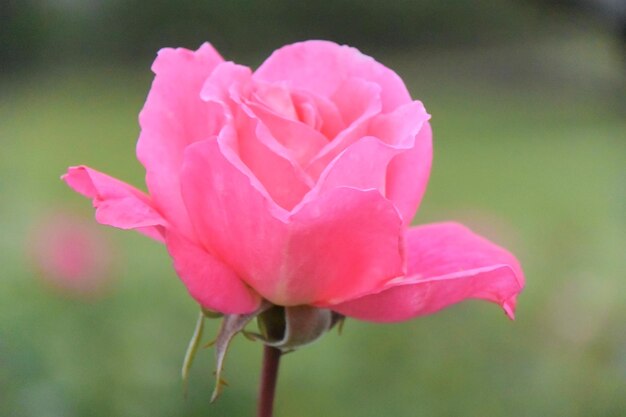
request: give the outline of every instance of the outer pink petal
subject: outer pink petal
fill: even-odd
[[[432,159],[432,132],[427,120],[431,117],[426,111],[422,103],[418,100],[398,108],[393,112],[375,117],[370,124],[368,133],[395,147],[406,150],[394,157],[388,166],[386,176],[385,195],[394,202],[401,213],[405,225],[409,225],[413,218],[426,189],[430,172]]]
[[[224,154],[230,149],[214,139],[194,144],[188,148],[181,173],[184,199],[194,225],[205,248],[234,269],[240,277],[264,296],[267,295],[252,283],[260,279],[275,279],[265,271],[276,271],[280,262],[271,255],[276,248],[283,246],[286,236],[285,223],[271,213],[276,210],[270,197],[250,172],[245,172],[245,166],[226,158]]]
[[[396,156],[390,163],[388,167],[386,181],[386,197],[392,200],[402,215],[404,224],[410,224],[419,206],[427,187],[432,161],[432,131],[429,123],[425,121],[415,138],[412,148]]]
[[[317,94],[328,97],[332,96],[347,78],[355,77],[374,82],[380,85],[382,89],[381,96],[384,113],[390,111],[401,105],[410,101],[410,96],[404,84],[398,75],[372,58],[351,47],[338,45],[332,42],[319,40],[296,43],[282,48],[276,51],[259,67],[254,76],[258,79],[272,82],[283,81],[288,81],[293,88],[302,89]]]
[[[155,208],[149,196],[129,185],[100,172],[84,166],[69,167],[67,173],[61,177],[72,189],[91,199],[96,210],[96,218],[99,223],[125,229],[134,229],[159,241],[163,241],[163,227],[167,223]]]
[[[183,194],[194,224],[201,233],[205,247],[234,269],[242,279],[266,299],[281,305],[292,305],[338,301],[374,291],[402,272],[401,241],[401,220],[392,204],[375,191],[365,192],[347,188],[337,189],[306,205],[290,216],[273,206],[269,198],[250,175],[224,154],[228,149],[220,146],[218,141],[209,140],[189,147],[183,169]]]
[[[334,304],[376,291],[389,280],[403,274],[403,249],[401,220],[394,206],[376,190],[363,191],[352,188],[336,188],[301,206],[291,217],[288,243],[283,250],[285,254],[278,277],[271,289],[274,298],[284,303],[325,305]]]
[[[420,101],[414,101],[400,107],[389,113],[378,115],[371,120],[368,130],[368,134],[379,138],[385,143],[405,149],[413,147],[415,141],[415,137],[430,118],[430,116]]]
[[[172,232],[168,232],[166,236],[166,243],[168,250],[174,261],[175,270],[187,288],[191,296],[199,302],[205,308],[227,314],[244,314],[254,311],[261,301],[258,295],[241,281],[234,271],[214,257],[201,247]]]
[[[137,146],[137,156],[146,168],[146,183],[155,203],[173,226],[189,237],[193,235],[180,193],[179,174],[184,148],[189,144],[209,137],[217,133],[223,123],[222,109],[216,103],[207,103],[201,100],[200,93],[203,83],[213,70],[223,59],[210,44],[205,43],[195,52],[183,48],[173,49],[168,48],[160,50],[152,68],[156,75],[144,107],[139,116],[141,132]]]
[[[513,318],[517,296],[524,287],[524,275],[515,257],[504,249],[475,234],[462,225],[454,223],[441,223],[412,228],[407,233],[407,246],[408,270],[407,277],[394,280],[389,283],[386,290],[332,307],[337,312],[355,318],[378,322],[394,322],[432,313],[469,298],[477,298],[500,304],[508,315]]]

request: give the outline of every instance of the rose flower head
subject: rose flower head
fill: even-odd
[[[273,338],[270,330],[261,336],[286,349],[311,341],[343,316],[378,322],[395,322],[429,314],[466,299],[475,298],[497,303],[513,318],[517,295],[525,285],[522,271],[514,255],[454,222],[410,227],[426,188],[432,160],[430,116],[420,101],[413,100],[400,77],[390,69],[353,48],[325,41],[309,41],[288,45],[274,52],[256,71],[223,59],[208,42],[196,50],[162,48],[152,67],[156,77],[139,117],[141,128],[136,155],[145,168],[148,194],[86,166],[71,167],[62,178],[76,191],[93,200],[98,222],[124,229],[134,229],[166,245],[176,271],[190,294],[204,309],[234,317],[250,317],[278,306],[284,314],[285,330]],[[299,338],[298,331],[306,314],[312,314],[319,323],[312,335]]]

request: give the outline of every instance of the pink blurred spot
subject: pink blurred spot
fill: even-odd
[[[37,221],[31,231],[27,244],[27,251],[30,260],[42,280],[69,296],[80,298],[92,298],[102,295],[112,275],[115,257],[110,244],[100,230],[89,221],[67,211],[59,211],[46,215]]]

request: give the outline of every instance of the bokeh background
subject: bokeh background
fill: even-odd
[[[2,0],[0,12],[0,416],[251,416],[254,409],[262,346],[239,337],[230,351],[225,373],[230,385],[215,406],[207,404],[213,382],[213,351],[202,350],[191,373],[189,396],[184,400],[179,370],[198,310],[174,274],[164,248],[142,236],[96,225],[89,202],[71,191],[58,179],[68,165],[83,163],[143,187],[143,170],[134,157],[138,114],[151,83],[150,63],[162,46],[197,47],[207,39],[227,58],[255,67],[276,47],[298,40],[320,37],[355,46],[396,70],[433,116],[435,157],[430,186],[415,223],[455,219],[516,252],[529,280],[518,306],[517,320],[511,323],[496,306],[470,301],[422,319],[394,325],[376,325],[348,320],[341,336],[334,331],[317,343],[283,358],[276,416],[626,416],[626,6],[622,0],[501,1],[319,0],[314,2],[229,0],[198,1]],[[206,329],[207,341],[218,325],[210,322]]]

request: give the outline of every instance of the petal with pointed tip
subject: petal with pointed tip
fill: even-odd
[[[441,223],[411,228],[407,234],[408,273],[406,277],[391,281],[384,291],[357,299],[332,307],[334,311],[354,318],[377,322],[395,322],[433,313],[466,299],[476,298],[496,303],[502,306],[508,316],[513,319],[517,295],[522,291],[524,284],[524,275],[515,257],[504,249],[475,234],[465,227],[456,223]]]
[[[96,209],[96,219],[99,223],[123,229],[134,229],[158,241],[163,241],[163,228],[167,223],[153,205],[149,196],[137,189],[125,183],[100,172],[85,166],[76,166],[69,168],[66,174],[61,177],[71,188],[86,197],[91,198]]]

